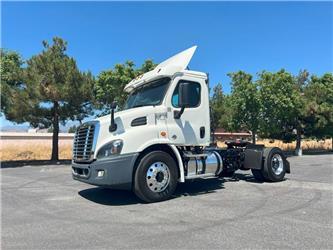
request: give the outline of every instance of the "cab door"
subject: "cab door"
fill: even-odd
[[[170,142],[177,145],[192,146],[205,146],[209,145],[210,139],[210,127],[209,104],[209,100],[208,87],[205,81],[205,79],[182,75],[173,79],[170,90],[168,92],[167,101],[168,113],[167,118],[168,138]],[[185,108],[183,113],[179,119],[175,117],[176,112],[180,112],[181,109],[178,104],[179,96],[179,86],[181,82],[187,82],[190,86],[190,93],[191,99],[189,107]]]

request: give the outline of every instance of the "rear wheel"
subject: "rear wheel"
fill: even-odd
[[[286,168],[287,166],[285,157],[283,153],[280,148],[274,147],[276,148],[265,148],[263,154],[264,158],[264,162],[263,166],[261,170],[258,170],[252,169],[252,172],[255,178],[256,179],[260,181],[265,181],[263,180],[275,182],[283,180],[286,172]]]
[[[178,175],[177,166],[175,160],[168,154],[162,151],[153,151],[144,156],[139,163],[139,164],[135,173],[134,184],[134,193],[142,200],[146,202],[155,202],[162,201],[168,199],[172,195],[176,188]]]

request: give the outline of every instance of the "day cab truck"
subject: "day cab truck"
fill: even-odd
[[[206,178],[232,176],[236,170],[251,170],[256,180],[274,182],[283,180],[286,173],[290,173],[290,165],[282,151],[278,148],[266,148],[262,145],[255,145],[245,141],[226,141],[226,148],[209,147],[211,138],[208,75],[201,72],[189,70],[188,65],[196,49],[196,45],[160,63],[155,69],[134,79],[126,85],[124,89],[129,95],[123,110],[115,113],[116,103],[111,104],[111,116],[104,116],[92,121],[86,122],[77,129],[74,139],[73,148],[72,171],[73,179],[94,185],[118,189],[126,189],[131,190],[142,200],[146,202],[156,202],[168,199],[174,192],[178,183],[198,178]]]

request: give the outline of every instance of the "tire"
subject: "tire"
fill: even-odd
[[[286,172],[287,164],[286,159],[281,149],[280,149],[276,147],[272,148],[265,148],[263,153],[264,161],[263,165],[261,170],[251,169],[253,170],[251,170],[253,174],[255,179],[259,181],[268,181],[275,182],[282,181],[284,178]]]
[[[287,163],[286,164],[286,159],[281,149],[275,147],[273,148],[265,148],[264,151],[263,155],[265,159],[263,167],[263,174],[265,178],[267,181],[276,182],[281,181],[283,180],[285,176]],[[279,163],[279,167],[274,167],[274,161],[278,161]]]
[[[161,201],[166,200],[173,194],[176,188],[178,179],[178,173],[177,166],[175,161],[169,154],[162,151],[153,151],[144,156],[140,161],[136,170],[134,180],[134,186],[133,190],[136,196],[143,201],[148,202],[157,202]]]

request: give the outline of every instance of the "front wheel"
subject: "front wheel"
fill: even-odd
[[[177,166],[175,160],[168,154],[162,151],[153,151],[144,156],[139,163],[135,173],[134,184],[134,193],[142,200],[146,202],[155,202],[162,201],[168,199],[172,195],[176,188],[177,184],[178,175]]]

